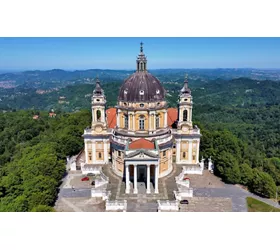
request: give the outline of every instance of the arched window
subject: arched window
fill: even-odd
[[[186,158],[186,154],[187,153],[183,152],[183,158]]]
[[[124,115],[124,125],[125,129],[128,129],[128,115]]]
[[[156,129],[160,128],[159,127],[159,123],[160,119],[159,120],[159,115],[156,115]]]
[[[139,119],[139,128],[140,130],[144,130],[145,128],[145,117],[144,116],[140,116]]]
[[[187,121],[188,119],[188,112],[189,111],[185,110],[183,112],[183,121]]]
[[[100,121],[101,119],[101,112],[102,111],[98,110],[96,112],[97,121]]]

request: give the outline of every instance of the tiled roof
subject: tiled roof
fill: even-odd
[[[148,140],[142,138],[137,140],[136,140],[130,143],[129,145],[129,149],[155,149],[155,147],[154,142],[152,142]]]
[[[169,127],[171,127],[173,123],[177,120],[178,116],[178,109],[174,108],[168,108],[167,111],[168,115],[168,119],[167,122]]]
[[[107,116],[108,128],[115,128],[116,124],[116,108],[110,108],[106,110],[106,111]]]

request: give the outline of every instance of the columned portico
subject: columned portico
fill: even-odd
[[[151,185],[150,187],[151,179],[151,168],[154,168],[154,187],[155,193],[159,193],[158,189],[158,185],[159,169],[158,160],[152,161],[131,161],[127,160],[126,162],[125,160],[125,173],[126,193],[129,194],[130,192],[130,173],[129,166],[133,166],[133,193],[136,194],[138,193],[137,182],[140,179],[142,182],[141,178],[143,177],[143,172],[145,168],[144,178],[145,176],[145,181],[147,186],[146,193],[149,194],[151,193]]]

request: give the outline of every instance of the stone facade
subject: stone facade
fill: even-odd
[[[83,135],[84,139],[84,150],[85,160],[81,165],[81,169],[83,173],[87,173],[92,169],[94,165],[107,164],[110,160],[112,163],[112,170],[118,175],[125,178],[127,184],[126,189],[127,194],[131,192],[130,184],[133,182],[134,188],[133,192],[137,194],[137,181],[145,181],[147,184],[147,193],[150,192],[149,184],[153,181],[155,188],[155,192],[158,192],[158,179],[167,175],[172,171],[173,157],[177,164],[184,164],[187,166],[199,166],[199,158],[200,132],[199,128],[193,127],[192,120],[192,98],[187,79],[185,80],[184,85],[180,93],[178,103],[178,109],[168,108],[164,97],[165,91],[159,80],[147,72],[147,60],[143,52],[142,44],[140,53],[137,59],[137,71],[130,77],[126,80],[120,90],[117,106],[106,111],[106,98],[98,79],[92,97],[92,121],[91,128],[86,128]]]

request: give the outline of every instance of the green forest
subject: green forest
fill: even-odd
[[[91,119],[91,115],[89,111],[82,111],[75,113],[68,114],[66,113],[60,114],[55,118],[49,118],[47,112],[35,112],[41,116],[38,120],[33,120],[34,111],[19,111],[15,112],[10,112],[0,115],[0,207],[0,211],[51,211],[57,197],[58,191],[62,179],[65,173],[66,156],[75,154],[79,152],[83,146],[83,141],[81,136],[85,127],[89,126]]]
[[[89,126],[91,118],[90,109],[90,98],[94,85],[85,84],[64,87],[55,92],[39,95],[32,89],[29,94],[19,96],[9,103],[12,112],[0,113],[0,211],[51,211],[58,193],[58,188],[65,173],[66,156],[78,153],[83,146],[82,134],[84,128]],[[211,156],[215,165],[215,174],[221,177],[226,183],[241,184],[247,187],[251,191],[261,196],[274,198],[280,182],[280,83],[273,81],[260,81],[243,78],[228,80],[218,79],[204,83],[190,82],[194,102],[193,123],[198,125],[202,132],[200,157],[207,158]],[[167,91],[166,98],[170,107],[176,107],[179,92],[183,84],[163,84]],[[116,104],[118,92],[121,82],[103,85],[107,100],[108,108]],[[53,107],[57,114],[56,118],[49,118],[47,111]],[[58,104],[57,100],[62,94],[69,103]],[[36,114],[41,117],[37,120],[31,118]]]

